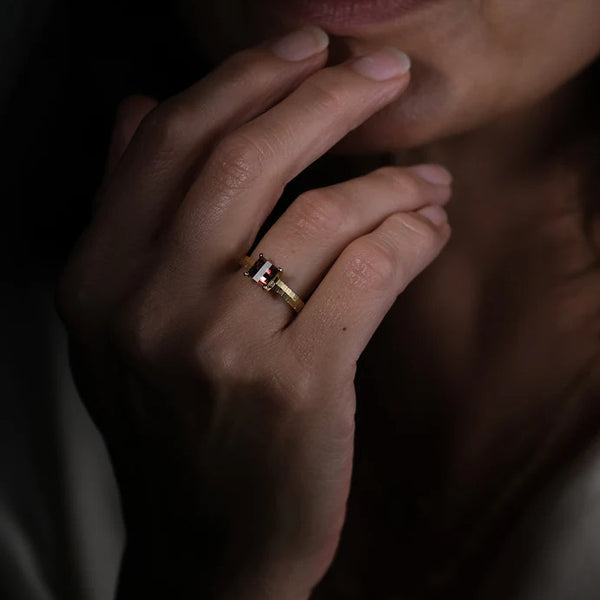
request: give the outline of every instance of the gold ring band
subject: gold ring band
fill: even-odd
[[[244,275],[251,278],[255,281],[267,292],[272,291],[283,299],[298,314],[304,306],[302,299],[286,284],[281,280],[280,275],[283,269],[276,267],[260,253],[258,260],[254,260],[250,257],[246,256],[240,260],[240,264],[246,269]]]

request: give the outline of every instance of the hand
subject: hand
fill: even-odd
[[[120,587],[121,596],[306,599],[332,562],[343,524],[352,466],[355,400],[353,382],[357,359],[400,291],[437,256],[450,234],[442,206],[449,198],[449,174],[433,164],[407,168],[387,167],[357,179],[301,194],[259,242],[256,250],[286,269],[283,280],[308,303],[298,316],[280,299],[265,294],[255,282],[244,278],[238,260],[247,253],[286,184],[344,136],[401,94],[409,82],[406,62],[388,50],[324,70],[326,53],[323,34],[303,29],[287,47],[281,41],[236,54],[192,88],[158,106],[146,99],[131,99],[124,107],[116,128],[109,171],[99,196],[97,215],[72,256],[60,286],[58,305],[70,334],[74,372],[83,399],[106,440],[121,491],[128,540]],[[313,54],[305,50],[312,38]]]

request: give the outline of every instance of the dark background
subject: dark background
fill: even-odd
[[[91,203],[102,174],[110,132],[118,104],[126,95],[144,93],[161,99],[180,90],[203,75],[208,67],[183,34],[181,20],[170,2],[160,5],[139,1],[71,2],[44,0],[0,0],[0,34],[2,42],[0,65],[0,136],[4,157],[0,163],[3,214],[0,220],[1,226],[3,279],[22,282],[36,278],[54,278],[78,234],[89,218]]]
[[[116,490],[103,443],[78,399],[69,374],[65,335],[54,309],[53,297],[55,285],[72,245],[91,216],[94,196],[103,172],[111,128],[119,101],[131,93],[144,93],[162,99],[201,77],[209,67],[193,53],[170,1],[161,6],[139,1],[0,0],[0,231],[0,598],[8,600],[57,599],[100,600],[111,598],[122,545]]]

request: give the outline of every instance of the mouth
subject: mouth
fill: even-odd
[[[378,24],[390,20],[394,20],[429,6],[440,0],[263,0],[271,12],[276,14],[284,21],[299,23],[308,23],[320,26],[335,35],[342,35],[354,33],[356,27]]]

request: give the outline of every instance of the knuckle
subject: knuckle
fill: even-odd
[[[415,177],[410,175],[405,169],[390,166],[386,166],[378,169],[372,174],[383,179],[389,184],[393,186],[396,192],[404,197],[417,198],[423,194],[423,188],[419,183]]]
[[[396,278],[401,267],[396,248],[383,237],[369,235],[358,239],[348,247],[344,259],[344,278],[350,286],[360,289],[372,289],[381,290],[386,289],[389,284],[390,279]]]
[[[186,347],[191,351],[187,355],[196,378],[205,382],[215,389],[221,390],[232,397],[239,398],[246,396],[256,402],[256,407],[266,411],[266,414],[280,414],[294,409],[306,398],[310,397],[304,374],[310,379],[311,371],[296,362],[294,353],[288,350],[282,351],[279,337],[261,338],[240,336],[241,321],[234,318],[232,323],[231,315],[228,310],[219,308],[210,317],[204,325],[190,336],[191,345]],[[303,390],[307,392],[305,396],[301,395]]]
[[[293,373],[293,379],[288,376],[291,381],[285,385],[287,402],[291,408],[299,409],[310,406],[315,397],[318,397],[322,387],[322,381],[316,373],[314,368],[300,366],[296,365],[290,366],[289,373]]]
[[[242,353],[237,345],[229,343],[220,330],[210,329],[198,333],[193,340],[191,351],[191,359],[197,373],[204,379],[209,379],[217,381],[226,381],[230,383],[247,379],[247,375],[244,358]]]
[[[221,68],[224,79],[234,88],[246,91],[257,87],[257,83],[263,82],[272,76],[272,67],[265,60],[264,52],[256,48],[250,48],[233,54],[223,62]]]
[[[437,246],[439,242],[439,232],[425,219],[414,214],[408,213],[395,213],[388,218],[387,225],[389,228],[389,235],[393,235],[396,238],[406,240],[412,247],[417,249],[421,248],[428,249],[433,246]],[[387,229],[383,232],[387,234]]]
[[[320,189],[307,191],[297,198],[291,207],[289,217],[293,222],[295,227],[303,237],[322,237],[323,235],[347,229],[349,218],[342,195],[332,189]]]
[[[125,303],[114,309],[108,324],[108,337],[113,347],[118,351],[120,355],[137,365],[147,365],[155,363],[161,348],[165,350],[159,326],[160,318],[147,306],[147,302],[141,299],[136,299]]]
[[[224,300],[214,307],[203,321],[193,328],[186,342],[186,359],[195,373],[202,379],[234,385],[246,382],[250,383],[259,370],[253,369],[252,365],[256,357],[261,355],[260,342],[256,340],[254,346],[240,336],[240,331],[244,324],[233,311],[230,301]]]
[[[318,73],[303,84],[305,93],[310,97],[310,105],[313,106],[318,113],[333,114],[344,110],[346,103],[344,99],[344,95],[343,88],[332,83],[328,76],[331,74],[323,71]]]
[[[216,384],[226,383],[228,385],[235,385],[240,380],[244,380],[244,373],[238,357],[234,349],[224,344],[220,343],[213,344],[207,343],[206,338],[198,336],[193,342],[188,356],[193,373],[203,382],[212,382]]]
[[[222,139],[217,145],[211,158],[210,170],[213,174],[216,184],[220,187],[231,191],[247,189],[264,171],[268,156],[268,151],[258,142],[241,133],[234,133]]]
[[[189,135],[191,118],[187,111],[181,103],[171,100],[163,103],[152,110],[145,116],[140,125],[139,130],[139,134],[142,138],[144,144],[161,152],[171,153],[179,142]]]
[[[108,341],[117,353],[128,362],[144,367],[156,368],[165,372],[172,368],[173,364],[181,365],[184,345],[190,334],[191,329],[181,304],[173,301],[168,287],[154,274],[133,291],[127,294],[114,305],[107,317],[107,327]]]
[[[196,377],[215,390],[219,390],[226,397],[235,398],[237,403],[252,402],[252,408],[265,417],[287,414],[299,405],[295,386],[286,384],[286,377],[281,375],[275,364],[278,360],[271,360],[268,366],[264,366],[264,358],[270,355],[261,347],[247,343],[240,343],[239,335],[234,336],[217,327],[205,330],[196,336],[193,346],[193,371]]]

